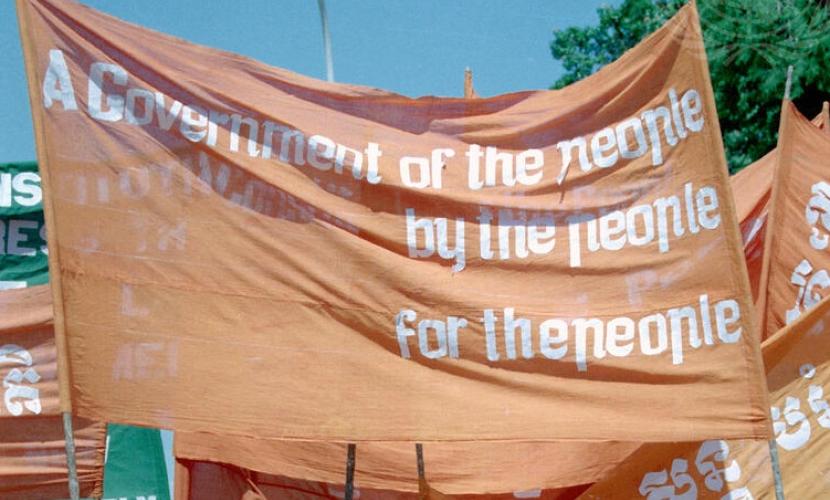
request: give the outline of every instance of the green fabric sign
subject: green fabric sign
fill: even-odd
[[[42,208],[41,179],[35,162],[0,163],[0,289],[19,288],[46,283],[48,279],[46,233]]]
[[[170,500],[168,479],[162,442],[159,430],[114,424],[109,424],[108,429],[104,477],[104,500]]]

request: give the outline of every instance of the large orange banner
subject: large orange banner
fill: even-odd
[[[59,408],[55,345],[52,326],[52,302],[48,285],[25,289],[0,291],[0,397],[0,498],[24,498],[28,500],[66,498],[68,484],[63,423]],[[99,496],[101,491],[104,462],[105,425],[74,418],[75,455],[81,494],[85,496]]]
[[[764,342],[763,347],[772,404],[771,411],[785,497],[799,499],[816,499],[830,497],[830,485],[822,479],[825,472],[830,439],[830,405],[826,391],[830,390],[830,298],[826,298],[818,305]],[[702,443],[664,444],[646,444],[602,481],[594,485],[580,497],[585,499],[686,498],[747,500],[776,499],[768,443],[743,440],[710,440]]]
[[[184,430],[312,440],[659,440],[769,437],[767,398],[743,257],[696,10],[690,4],[656,33],[596,75],[563,90],[524,92],[484,99],[408,98],[377,89],[321,82],[127,24],[72,2],[18,0],[44,184],[51,256],[73,408],[81,416]]]

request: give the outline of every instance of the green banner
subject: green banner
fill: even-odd
[[[48,277],[46,234],[42,206],[41,179],[35,162],[0,163],[0,289],[18,288],[47,283]]]
[[[114,424],[109,424],[105,459],[104,486],[103,500],[170,500],[168,477],[161,437],[159,430]]]

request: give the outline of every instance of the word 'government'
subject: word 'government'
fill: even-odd
[[[686,347],[695,350],[718,343],[733,344],[739,341],[742,334],[740,306],[736,300],[726,299],[711,304],[707,294],[699,295],[697,303],[650,314],[636,320],[627,316],[616,317],[609,320],[598,318],[549,318],[536,323],[531,319],[518,316],[512,306],[499,311],[487,308],[478,320],[484,331],[484,346],[487,359],[492,362],[534,358],[538,355],[549,360],[572,360],[579,371],[587,371],[589,362],[609,357],[623,358],[635,355],[655,356],[670,352],[673,365],[683,364]],[[450,315],[446,320],[434,319],[418,319],[416,311],[404,308],[395,316],[395,328],[400,354],[404,358],[411,358],[410,337],[417,338],[417,348],[422,356],[431,359],[449,358],[456,359],[462,357],[459,338],[471,323],[466,319]]]
[[[279,161],[297,166],[309,165],[321,171],[332,170],[339,174],[350,169],[355,179],[365,178],[371,184],[377,184],[382,180],[379,174],[379,159],[382,153],[378,144],[370,141],[364,149],[351,148],[318,134],[307,137],[302,131],[268,120],[262,122],[236,113],[228,114],[194,105],[189,105],[168,97],[161,92],[135,87],[126,87],[129,75],[124,68],[112,63],[96,62],[90,65],[87,95],[87,111],[93,119],[108,122],[122,122],[138,126],[155,126],[164,131],[176,130],[187,140],[195,143],[202,142],[211,147],[216,147],[220,140],[219,127],[227,125],[228,131],[225,147],[232,152],[240,152],[242,131],[248,141],[244,150],[250,156],[271,159],[276,149]],[[48,110],[58,100],[66,111],[78,110],[73,86],[62,50],[53,49],[49,51],[50,61],[43,82],[43,104]],[[104,88],[117,88],[109,91]]]
[[[87,113],[96,120],[145,127],[153,127],[165,132],[177,133],[186,140],[245,154],[252,158],[273,159],[298,167],[308,166],[320,171],[332,171],[340,175],[350,172],[353,178],[376,185],[383,181],[380,172],[381,144],[367,141],[365,147],[349,147],[321,134],[310,134],[284,124],[231,112],[226,113],[194,104],[184,103],[160,92],[129,85],[130,76],[123,67],[108,62],[93,62],[89,68],[86,95]],[[653,167],[664,163],[664,146],[673,147],[693,133],[700,132],[704,126],[703,100],[697,90],[689,89],[679,96],[673,87],[667,91],[668,103],[643,111],[639,117],[632,117],[588,135],[558,142],[555,147],[561,157],[561,166],[557,182],[561,185],[575,157],[583,173],[595,168],[608,169],[622,161],[640,158],[650,154]],[[405,155],[398,159],[399,179],[404,186],[416,189],[443,189],[442,172],[448,159],[466,157],[467,188],[473,191],[495,186],[530,186],[542,182],[546,157],[541,149],[529,149],[516,152],[500,151],[497,147],[469,144],[465,152],[449,148],[438,148],[423,156]],[[62,51],[55,48],[49,52],[49,63],[42,85],[43,106],[48,110],[58,101],[66,111],[78,110],[73,83]]]

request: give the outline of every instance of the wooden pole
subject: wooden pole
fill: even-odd
[[[785,500],[778,453],[777,446],[775,439],[770,439],[769,444],[770,454],[772,466],[775,489],[776,500]]]
[[[425,469],[422,444],[417,442],[415,445],[416,452],[417,468],[419,481],[425,478]]]
[[[62,412],[65,443],[65,448],[68,473],[68,486],[71,500],[80,500],[80,493],[75,454],[75,448],[72,419],[71,413],[66,412]]]
[[[325,4],[325,0],[318,0],[318,4],[321,20],[326,68],[327,82],[334,82],[333,57],[332,55],[331,40],[328,23],[327,13]]]
[[[344,500],[353,500],[354,484],[354,474],[356,458],[356,445],[352,443],[349,443],[347,449],[347,456],[346,479],[344,493]]]
[[[190,498],[190,469],[185,463],[174,458],[175,465],[174,466],[174,499],[186,499]]]
[[[830,133],[830,103],[824,100],[821,115],[821,127],[828,133]]]
[[[776,500],[785,500],[783,485],[780,468],[779,456],[778,455],[777,444],[774,438],[769,440],[768,444],[774,483]],[[789,102],[790,98],[793,76],[793,67],[791,64],[787,70],[787,76],[785,88],[784,100]],[[781,139],[780,135],[784,128],[782,124],[779,134],[779,160],[784,152],[781,146]],[[782,121],[784,118],[784,111],[782,108]]]
[[[473,84],[473,78],[471,69],[469,67],[465,68],[464,87],[464,98],[469,99],[477,98],[478,96],[474,89]]]
[[[49,277],[53,302],[53,326],[57,355],[57,370],[60,406],[63,422],[68,479],[68,487],[71,500],[79,500],[79,485],[76,466],[72,419],[72,411],[68,346],[66,338],[58,242],[52,193],[53,189],[45,136],[37,71],[34,44],[29,38],[31,34],[28,5],[22,0],[17,0],[16,5],[21,44],[23,51],[34,130],[35,142],[43,193],[43,208],[48,240],[48,251]]]

